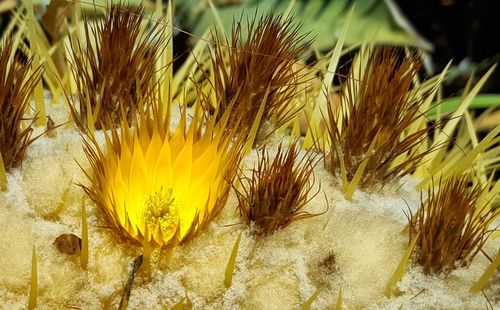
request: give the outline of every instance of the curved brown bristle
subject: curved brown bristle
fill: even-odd
[[[251,177],[240,176],[239,179],[243,189],[236,192],[239,203],[238,208],[246,224],[255,223],[258,227],[259,233],[268,234],[278,229],[283,228],[295,221],[316,215],[301,210],[319,191],[309,196],[314,184],[313,169],[316,163],[317,154],[310,150],[298,162],[300,147],[295,143],[285,152],[280,144],[275,158],[271,161],[268,154],[264,148],[259,156],[257,167],[252,170]]]
[[[147,98],[151,97],[154,86],[155,63],[164,43],[164,38],[158,30],[162,23],[155,23],[153,27],[143,33],[140,28],[144,10],[141,5],[135,9],[125,5],[117,4],[110,7],[103,22],[98,22],[95,27],[90,26],[89,20],[84,23],[86,46],[82,48],[82,43],[72,44],[72,71],[77,87],[76,96],[79,102],[77,110],[75,102],[70,105],[73,118],[77,124],[82,130],[86,131],[89,122],[94,121],[94,128],[101,128],[101,123],[106,128],[110,128],[110,121],[117,126],[122,115],[130,122],[140,102],[147,102]],[[89,107],[93,120],[89,120]]]
[[[411,96],[412,81],[417,74],[420,67],[420,62],[416,54],[412,54],[408,57],[402,58],[397,48],[383,48],[376,51],[373,57],[368,62],[368,66],[359,82],[353,78],[348,81],[346,89],[342,97],[342,106],[337,113],[333,108],[329,109],[326,121],[328,125],[328,137],[330,141],[330,150],[326,158],[330,167],[331,172],[335,175],[340,167],[344,165],[348,182],[352,180],[362,162],[367,161],[366,167],[359,183],[361,187],[373,186],[378,183],[383,185],[395,178],[413,171],[419,164],[424,156],[434,149],[415,154],[414,149],[425,141],[428,133],[428,128],[422,128],[412,134],[405,135],[409,127],[421,119],[424,115],[420,108],[427,97],[417,98]],[[394,160],[404,154],[408,155],[406,160],[392,168]],[[351,77],[355,76],[352,71]]]
[[[41,72],[39,68],[33,71],[31,69],[32,59],[25,61],[19,61],[11,58],[13,46],[13,42],[11,38],[7,38],[4,42],[0,42],[0,148],[1,154],[6,171],[20,165],[26,153],[27,147],[37,138],[31,139],[32,129],[35,119],[31,120],[23,130],[22,125],[27,110],[35,87],[39,81]]]
[[[305,36],[299,34],[300,27],[294,24],[292,18],[283,19],[281,15],[275,16],[271,14],[261,18],[257,23],[255,19],[247,23],[247,37],[243,39],[241,22],[236,22],[233,27],[231,40],[229,48],[223,44],[216,44],[213,60],[214,84],[217,100],[218,115],[221,116],[234,99],[235,103],[229,126],[240,126],[242,133],[247,134],[255,121],[261,104],[268,91],[268,95],[261,121],[273,119],[276,127],[280,127],[292,118],[297,111],[293,109],[291,103],[296,93],[297,85],[299,81],[299,71],[293,69],[293,64],[309,49],[310,41],[305,41]]]
[[[493,219],[500,214],[500,208],[490,208],[488,204],[480,206],[475,205],[483,190],[479,184],[470,188],[468,184],[468,177],[464,175],[455,175],[444,181],[440,180],[438,192],[433,188],[428,189],[427,198],[424,202],[421,197],[421,205],[416,214],[409,217],[409,236],[411,240],[418,237],[414,253],[414,261],[423,267],[424,273],[429,274],[447,273],[459,266],[468,266],[484,244],[491,233],[489,226]]]

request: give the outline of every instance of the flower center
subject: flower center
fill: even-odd
[[[170,188],[165,190],[162,186],[158,191],[149,196],[146,201],[144,210],[146,223],[151,234],[156,234],[161,233],[160,239],[164,240],[169,239],[174,235],[178,228],[179,223],[178,210],[175,203],[175,199],[172,195],[172,189]]]

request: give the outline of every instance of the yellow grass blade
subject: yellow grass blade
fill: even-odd
[[[224,26],[222,22],[221,18],[217,10],[212,1],[213,0],[208,0],[209,5],[212,12],[218,28],[223,38],[227,37],[224,29]]]
[[[473,293],[477,293],[481,292],[488,282],[492,277],[495,273],[497,269],[500,265],[500,250],[496,257],[487,268],[476,283],[473,284],[469,290],[469,292]]]
[[[182,299],[171,308],[171,310],[182,310],[185,309],[183,308],[192,309],[192,303],[190,299],[187,294]]]
[[[16,6],[16,2],[18,1],[12,0],[5,0],[1,2],[0,3],[0,12],[2,13],[8,11],[12,9]]]
[[[341,192],[345,194],[349,185],[349,183],[347,179],[347,175],[345,165],[344,155],[341,151],[339,155],[340,162],[341,178],[342,179]]]
[[[322,291],[323,291],[324,287],[320,287],[310,296],[306,302],[302,305],[301,310],[308,310],[312,304],[317,298]]]
[[[360,181],[368,162],[368,158],[366,158],[359,166],[351,182],[346,181],[348,182],[348,183],[345,189],[344,195],[347,200],[351,202],[354,193]]]
[[[161,16],[163,11],[163,1],[161,0],[156,0],[155,3],[155,13],[157,17]]]
[[[415,98],[415,100],[420,100],[424,94],[429,93],[420,107],[418,111],[423,113],[429,110],[433,102],[440,101],[435,99],[439,93],[441,88],[440,87],[452,63],[451,60],[441,72],[440,74],[430,79],[423,82],[420,86],[415,88],[410,91],[410,98]],[[427,123],[428,119],[423,117],[418,121],[413,123],[409,130],[409,134],[410,134],[416,131]],[[436,108],[440,109],[439,103]],[[416,95],[413,95],[413,92],[416,92]]]
[[[473,147],[476,147],[479,142],[477,137],[473,122],[472,117],[469,112],[470,111],[465,111],[464,116],[465,122],[466,120],[467,131],[468,133]]]
[[[254,121],[251,128],[248,139],[246,143],[243,148],[243,154],[248,154],[251,150],[253,146],[256,137],[258,133],[258,131],[260,127],[262,117],[266,106],[267,100],[269,93],[269,86],[261,102],[258,112]]]
[[[498,179],[495,183],[492,188],[491,185],[496,174],[494,170],[491,174],[489,179],[481,184],[484,189],[480,196],[478,197],[476,205],[476,209],[474,213],[474,217],[476,218],[476,221],[479,221],[479,217],[475,217],[480,214],[485,214],[489,212],[495,208],[495,197],[497,197],[500,192],[500,182]],[[494,238],[498,237],[494,234],[496,233],[500,234],[500,231],[496,230],[490,237]],[[496,217],[491,219],[492,222],[495,221]]]
[[[5,166],[3,160],[1,153],[0,156],[0,190],[2,191],[6,191],[7,189],[7,178]]]
[[[339,291],[336,305],[335,309],[337,310],[341,310],[342,308],[342,288],[340,288]]]
[[[500,132],[500,125],[494,129],[475,147],[457,162],[457,165],[452,166],[450,170],[446,172],[446,175],[451,174],[457,171],[463,171],[467,167],[469,167],[477,156],[491,146],[498,142],[500,139],[498,136]]]
[[[156,80],[161,82],[159,86],[161,98],[167,108],[163,109],[163,112],[168,112],[168,107],[171,106],[173,94],[172,82],[173,80],[173,22],[171,1],[168,1],[167,8],[165,26],[163,29],[166,42],[166,46],[163,50],[156,63]],[[157,7],[156,12],[157,16],[161,16],[163,11],[162,1],[157,1]],[[166,74],[165,78],[161,77],[164,73]]]
[[[37,305],[38,289],[38,280],[37,263],[37,259],[36,250],[35,246],[33,246],[32,255],[31,276],[30,284],[30,288],[28,304],[28,309],[30,310],[35,309],[36,305]]]
[[[167,46],[165,50],[166,55],[165,56],[165,64],[167,67],[167,77],[168,93],[168,97],[163,97],[168,99],[169,108],[171,106],[173,98],[173,91],[172,87],[173,77],[173,19],[172,2],[173,1],[169,0],[167,7],[167,25],[166,30]]]
[[[482,152],[496,143],[500,140],[498,136],[500,132],[500,125],[494,129],[474,148],[461,157],[456,160],[452,160],[449,158],[436,167],[436,169],[431,170],[429,174],[416,186],[417,190],[421,190],[429,183],[432,178],[437,176],[440,171],[444,177],[450,176],[454,173],[462,172],[469,168],[473,162],[480,154]]]
[[[492,198],[496,196],[489,196],[490,193],[495,192],[500,189],[499,184],[497,181],[491,190],[492,191],[489,190],[493,181],[493,179],[495,175],[495,171],[494,171],[487,180],[483,180],[473,179],[473,184],[475,187],[476,183],[480,183],[481,185],[484,189],[481,193],[477,199],[476,206],[476,214],[479,210],[480,212],[481,207],[490,202],[492,202],[487,199],[487,197],[491,197]]]
[[[479,143],[474,126],[472,117],[469,111],[465,111],[464,116],[464,118],[467,130],[468,136],[470,139],[471,144],[473,148],[477,147],[478,143]],[[486,182],[487,177],[484,172],[485,172],[485,168],[484,161],[482,160],[478,160],[477,163],[476,171],[476,175],[481,182]]]
[[[366,42],[363,42],[359,50],[356,54],[352,62],[352,66],[350,70],[352,76],[348,77],[352,90],[353,102],[356,102],[356,98],[358,97],[359,89],[361,82],[368,67],[368,63],[372,56],[374,49],[374,47]],[[346,114],[348,118],[350,116],[349,112],[349,108],[343,104],[342,109]],[[342,119],[340,117],[338,126],[339,130],[342,128]],[[344,90],[345,93],[348,90]]]
[[[440,87],[439,87],[442,83],[453,61],[450,61],[438,76],[432,78],[426,81],[422,84],[421,88],[416,90],[418,93],[416,99],[421,98],[424,93],[431,92],[426,98],[424,102],[420,107],[420,112],[428,111],[431,107],[432,102],[436,101],[435,99],[437,94],[439,93]],[[420,124],[418,124],[418,128],[423,124],[424,124],[428,121],[425,117],[420,119]]]
[[[91,104],[90,106],[90,101],[87,97],[86,107],[87,119],[87,123],[88,133],[92,135],[93,136],[95,131],[94,124],[94,117],[92,111]],[[99,103],[96,108],[97,111],[99,108]]]
[[[71,188],[73,185],[73,180],[70,180],[67,187],[65,189],[62,194],[59,202],[57,206],[54,210],[49,213],[47,213],[47,217],[51,218],[52,219],[57,219],[59,218],[59,214],[67,207]]]
[[[198,67],[198,63],[204,60],[207,45],[210,40],[210,34],[209,30],[206,30],[196,44],[186,60],[182,64],[173,77],[173,85],[171,88],[173,92],[178,92],[181,85],[185,84],[183,91],[183,93],[188,93],[188,91],[194,88],[194,86],[188,77],[193,77],[195,81],[200,79],[194,78],[195,71]],[[185,100],[181,100],[181,102],[188,102]]]
[[[35,103],[36,111],[37,118],[36,123],[37,126],[44,126],[47,121],[46,115],[45,100],[44,96],[42,80],[40,79],[36,85],[33,92],[34,99]],[[33,63],[31,68],[35,70],[40,67],[40,60],[35,47],[32,47]]]
[[[172,307],[171,310],[183,310],[184,308],[184,303],[186,299],[186,297],[184,297]]]
[[[451,137],[452,133],[456,127],[462,116],[472,101],[476,96],[487,80],[496,68],[496,63],[488,70],[473,88],[462,101],[461,103],[452,115],[449,122],[447,123],[434,142],[434,145],[439,145],[441,144]]]
[[[26,32],[26,20],[27,18],[25,13],[24,15],[25,6],[21,2],[19,7],[13,10],[11,20],[9,24],[3,32],[2,38],[5,38],[11,36],[13,37],[12,51],[10,56],[11,60],[18,49],[22,39]],[[15,28],[18,30],[13,34]]]
[[[231,286],[234,272],[234,270],[236,263],[236,259],[242,234],[240,233],[237,238],[235,242],[226,268],[225,275],[224,284],[227,289]]]
[[[87,269],[89,253],[88,240],[88,232],[87,215],[85,203],[85,198],[83,198],[82,201],[82,208],[81,212],[82,220],[82,227],[81,248],[80,257],[82,269],[86,270]]]
[[[342,48],[348,32],[351,20],[354,10],[354,5],[345,20],[345,21],[338,40],[334,48],[327,71],[324,78],[322,88],[318,96],[310,121],[310,127],[306,134],[303,144],[303,149],[308,149],[313,146],[314,142],[323,134],[325,128],[320,128],[322,117],[322,111],[326,111],[326,106],[330,90],[332,86],[334,74],[340,59]]]
[[[421,88],[417,90],[421,93],[425,93],[429,91],[432,91],[431,95],[425,100],[421,107],[420,112],[428,111],[434,99],[437,92],[432,89],[438,90],[442,82],[445,77],[448,70],[451,64],[451,60],[442,72],[436,77],[424,82],[421,87]],[[417,167],[414,175],[422,177],[426,176],[433,162],[436,162],[438,157],[443,155],[445,150],[438,150],[438,151],[427,154],[422,160],[422,164]],[[415,122],[410,128],[408,135],[413,133],[426,126],[428,119],[423,116],[419,121]],[[422,153],[426,151],[431,143],[425,143],[418,146],[417,145],[418,153]],[[418,93],[417,96],[422,97]],[[410,154],[414,152],[413,151],[408,153]]]
[[[48,41],[41,26],[36,19],[33,10],[33,4],[32,0],[26,0],[25,3],[27,11],[26,21],[27,27],[27,36],[29,40],[31,48],[27,48],[34,53],[38,54],[40,58],[39,63],[47,69],[43,77],[51,93],[57,93],[59,86],[59,80],[57,67],[52,58],[50,52],[50,46]],[[23,41],[22,44],[26,45]]]
[[[386,288],[384,292],[384,295],[388,298],[392,297],[394,288],[399,281],[403,278],[407,264],[411,255],[411,254],[415,247],[417,242],[418,238],[414,238],[411,243],[406,250],[396,269],[391,277],[388,282]]]
[[[359,166],[353,178],[350,182],[347,179],[345,170],[345,165],[343,162],[343,155],[342,160],[341,166],[344,168],[341,167],[342,179],[347,184],[342,186],[344,197],[349,201],[351,201],[354,193],[357,187],[360,182],[365,170],[369,160],[369,156],[366,157]],[[371,154],[375,146],[376,139],[372,141],[372,142],[366,154]]]
[[[292,11],[295,6],[296,1],[295,0],[291,0],[289,3],[289,4],[283,14],[283,19],[285,19],[289,17]]]

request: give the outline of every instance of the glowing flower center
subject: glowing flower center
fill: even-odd
[[[144,207],[144,217],[150,231],[158,230],[158,225],[164,238],[169,239],[175,234],[179,222],[178,209],[176,205],[174,204],[175,198],[172,197],[172,189],[165,190],[160,186],[160,190],[147,198]]]

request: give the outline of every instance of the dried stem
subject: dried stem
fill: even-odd
[[[490,208],[489,202],[482,206],[477,206],[477,201],[483,190],[479,184],[470,188],[468,184],[468,178],[464,175],[455,175],[443,181],[439,181],[439,188],[437,193],[433,187],[428,189],[426,201],[421,198],[421,205],[416,214],[408,217],[410,227],[409,234],[410,240],[418,238],[414,252],[414,261],[424,267],[424,273],[429,274],[447,273],[459,266],[468,266],[484,244],[491,233],[489,226],[500,213],[500,208]]]
[[[36,138],[31,138],[34,123],[36,118],[29,120],[25,126],[22,126],[31,98],[34,89],[40,79],[41,72],[40,68],[31,70],[32,58],[27,61],[20,60],[15,57],[11,60],[13,46],[13,42],[11,38],[7,38],[5,41],[0,43],[0,150],[6,172],[20,165],[24,158],[27,148]]]
[[[241,215],[247,224],[254,222],[260,229],[259,233],[268,234],[278,229],[283,228],[295,221],[317,215],[301,210],[320,190],[310,196],[314,183],[313,169],[317,161],[317,154],[310,150],[298,161],[300,147],[295,141],[285,152],[280,143],[277,154],[272,161],[269,157],[269,153],[263,148],[258,161],[257,167],[252,170],[251,177],[240,176],[241,190],[237,189],[236,192],[239,203],[238,207]]]
[[[275,16],[271,14],[261,18],[257,23],[255,18],[247,23],[247,37],[243,38],[241,22],[236,22],[233,26],[232,37],[228,47],[216,39],[213,39],[221,44],[216,44],[213,60],[214,86],[217,97],[216,109],[219,118],[235,100],[232,116],[229,123],[229,127],[239,126],[241,134],[248,134],[257,117],[260,106],[268,91],[268,94],[260,124],[271,119],[276,127],[283,126],[301,110],[295,108],[292,102],[296,93],[301,73],[297,70],[293,70],[293,65],[307,50],[311,42],[305,40],[306,35],[299,35],[300,26],[294,24],[292,18],[284,19],[281,15]]]
[[[97,23],[94,27],[90,26],[90,22],[86,19],[84,28],[86,43],[85,48],[80,41],[72,45],[72,71],[77,87],[76,97],[78,101],[78,105],[74,102],[70,105],[72,116],[78,126],[85,131],[92,126],[98,129],[102,127],[110,128],[111,123],[116,125],[123,116],[130,122],[141,101],[147,103],[153,94],[154,85],[155,65],[165,40],[160,29],[161,23],[157,22],[148,30],[142,31],[141,23],[143,16],[143,6],[134,9],[122,4],[113,5],[108,10],[105,20]]]
[[[407,132],[411,125],[425,117],[425,111],[420,111],[420,107],[425,101],[427,93],[420,98],[416,98],[411,95],[412,80],[418,72],[420,65],[417,55],[413,54],[403,59],[396,48],[384,48],[377,51],[369,61],[361,81],[355,81],[352,77],[348,82],[342,101],[341,109],[330,108],[325,121],[328,125],[327,131],[330,144],[325,164],[335,176],[338,172],[339,167],[345,166],[346,181],[350,182],[364,161],[368,161],[359,183],[363,187],[373,186],[378,183],[383,185],[395,178],[413,171],[420,163],[423,157],[435,149],[431,148],[419,153],[414,151],[427,139],[428,128],[422,128],[412,133]],[[402,162],[393,167],[393,162],[400,156],[406,156]],[[351,78],[355,73],[351,72]]]

